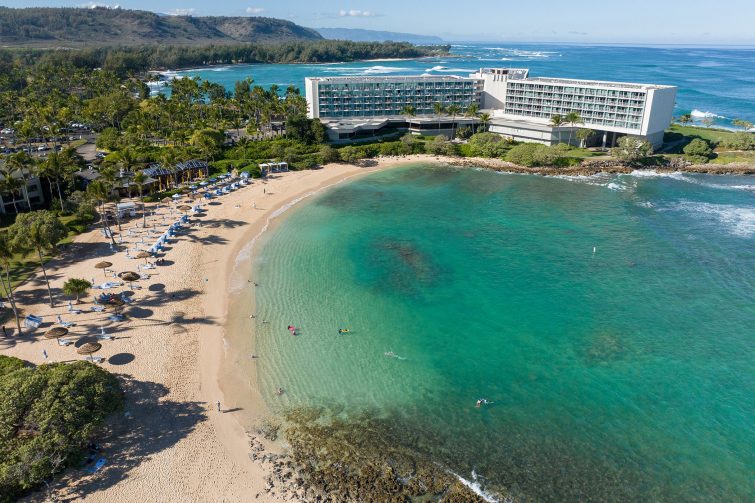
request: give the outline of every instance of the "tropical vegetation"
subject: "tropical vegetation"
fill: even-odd
[[[122,406],[123,396],[119,383],[113,375],[91,363],[82,361],[71,363],[46,364],[35,367],[27,366],[19,359],[0,355],[0,502],[13,501],[26,492],[48,483],[52,476],[67,467],[81,464],[85,458],[86,446],[95,439],[106,418]]]

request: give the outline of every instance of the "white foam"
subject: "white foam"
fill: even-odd
[[[749,238],[755,235],[755,207],[748,207],[683,200],[667,208],[673,211],[680,211],[692,214],[704,218],[715,221],[723,226],[728,230],[730,234],[740,237]]]
[[[695,109],[690,112],[691,116],[696,119],[715,118],[721,119],[725,119],[726,117],[719,115],[709,111],[703,111]]]
[[[454,472],[450,472],[465,486],[485,501],[491,503],[511,503],[507,500],[501,501],[494,496],[484,491],[478,481],[478,477],[474,469],[472,472],[472,479],[471,481]]]
[[[446,70],[446,68],[447,67],[443,66],[438,65],[440,66],[435,66],[426,70],[426,72],[439,71]]]

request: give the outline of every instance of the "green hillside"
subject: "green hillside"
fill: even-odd
[[[297,25],[289,21],[262,17],[213,17],[167,16],[145,11],[104,8],[30,8],[20,9],[0,7],[0,46],[69,47],[87,45],[140,45],[156,43],[165,44],[217,44],[246,42],[265,43],[313,40],[321,40],[322,36],[314,30]]]

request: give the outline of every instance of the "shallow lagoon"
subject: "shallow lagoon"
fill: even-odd
[[[541,500],[745,500],[754,490],[750,475],[755,447],[753,344],[755,316],[755,186],[751,178],[692,175],[600,175],[588,178],[560,179],[428,165],[388,170],[342,185],[293,208],[277,229],[266,237],[254,266],[258,318],[271,321],[257,330],[260,385],[274,411],[300,405],[328,405],[347,418],[366,410],[393,423],[403,444],[429,455],[469,480],[476,476],[483,486]],[[483,396],[494,403],[478,410],[474,402]],[[290,323],[302,329],[296,338],[285,329]],[[287,391],[280,397],[272,393],[279,385]]]

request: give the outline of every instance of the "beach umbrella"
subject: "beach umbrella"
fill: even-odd
[[[136,258],[141,259],[145,259],[145,263],[147,258],[151,257],[151,255],[149,252],[145,251],[139,251],[135,256]]]
[[[132,282],[141,279],[140,275],[135,272],[131,271],[125,271],[127,272],[122,272],[117,275],[123,280],[129,282],[129,288],[133,289]]]
[[[112,266],[112,263],[107,261],[102,261],[97,263],[94,267],[98,269],[102,269],[103,270],[103,274],[106,275],[105,273],[105,269]]]
[[[176,200],[181,198],[182,196],[179,194],[174,194],[172,197],[171,195],[172,199]]]
[[[77,349],[77,353],[82,355],[86,355],[90,357],[94,353],[100,350],[103,346],[99,343],[93,342],[87,342],[81,346]]]
[[[138,273],[131,271],[126,271],[118,274],[119,277],[125,281],[131,282],[136,281],[140,279],[140,275]]]
[[[45,332],[44,337],[48,339],[53,339],[61,337],[65,335],[69,332],[67,328],[61,327],[55,327]]]
[[[190,210],[191,210],[191,206],[187,205],[182,205],[177,207],[178,210],[186,212]]]

